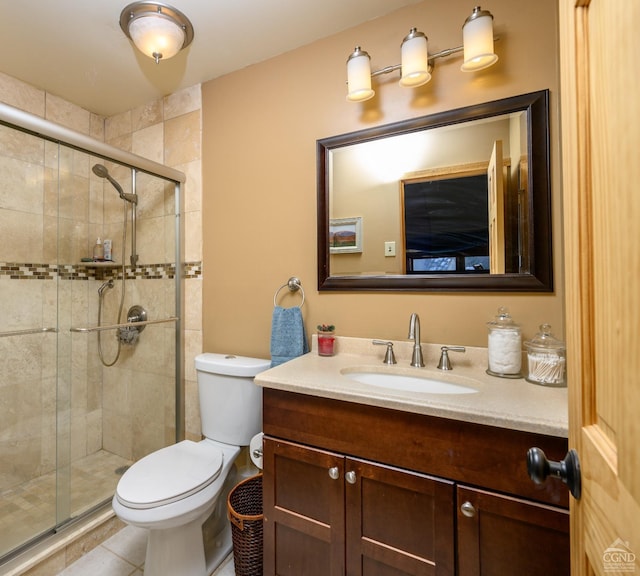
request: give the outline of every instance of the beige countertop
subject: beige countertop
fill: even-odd
[[[436,369],[440,355],[440,344],[422,344],[425,368],[410,367],[412,342],[394,341],[394,349],[398,364],[391,366],[383,364],[386,346],[373,346],[370,339],[337,337],[337,354],[331,357],[318,356],[315,335],[313,335],[311,352],[261,373],[254,380],[262,387],[376,406],[414,413],[470,422],[523,431],[562,437],[568,436],[568,416],[567,389],[541,386],[527,382],[524,378],[514,379],[496,377],[486,374],[487,349],[467,347],[465,353],[449,352],[453,370],[445,371]],[[348,378],[344,372],[362,370],[424,377],[473,387],[479,392],[470,394],[438,394],[399,391],[361,383]],[[523,370],[527,363],[523,359]]]

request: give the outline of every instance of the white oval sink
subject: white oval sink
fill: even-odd
[[[446,382],[429,378],[400,374],[358,371],[351,372],[343,372],[343,376],[361,383],[394,390],[435,394],[471,394],[479,392],[474,388],[463,385]]]

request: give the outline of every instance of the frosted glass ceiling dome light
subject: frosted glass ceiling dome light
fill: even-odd
[[[417,87],[426,84],[431,78],[428,61],[428,40],[425,34],[416,30],[416,28],[412,28],[409,33],[404,39],[401,46],[401,78],[399,82],[401,86],[408,87]]]
[[[140,51],[158,63],[162,59],[166,60],[174,56],[192,42],[194,35],[193,26],[187,17],[180,11],[166,4],[159,2],[134,2],[123,9],[120,18],[120,25],[123,31]]]
[[[347,78],[348,90],[347,101],[359,102],[367,100],[373,97],[375,93],[371,87],[371,76],[370,57],[368,53],[362,50],[360,46],[356,46],[353,53],[351,53],[347,61]]]
[[[467,18],[463,27],[464,62],[461,68],[464,71],[477,71],[487,68],[492,65],[498,60],[498,56],[494,52],[493,21],[493,16],[488,10],[482,10],[480,6],[476,6],[473,10],[472,14]]]

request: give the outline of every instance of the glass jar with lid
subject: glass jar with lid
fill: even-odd
[[[515,323],[505,307],[499,307],[497,315],[493,321],[487,323],[488,329],[488,366],[487,373],[494,376],[510,378],[522,378],[521,368],[522,362],[522,340],[520,327]]]
[[[524,343],[527,350],[528,369],[526,380],[532,383],[559,387],[566,386],[566,347],[564,343],[553,336],[550,324],[544,324],[540,326],[540,332],[531,340]]]

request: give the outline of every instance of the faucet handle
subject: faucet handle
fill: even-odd
[[[441,356],[437,368],[441,370],[451,370],[452,366],[448,355],[448,351],[466,352],[465,347],[459,346],[441,346]]]
[[[393,342],[390,341],[374,340],[371,342],[375,345],[386,345],[387,348],[383,362],[389,365],[397,364],[393,348]]]

